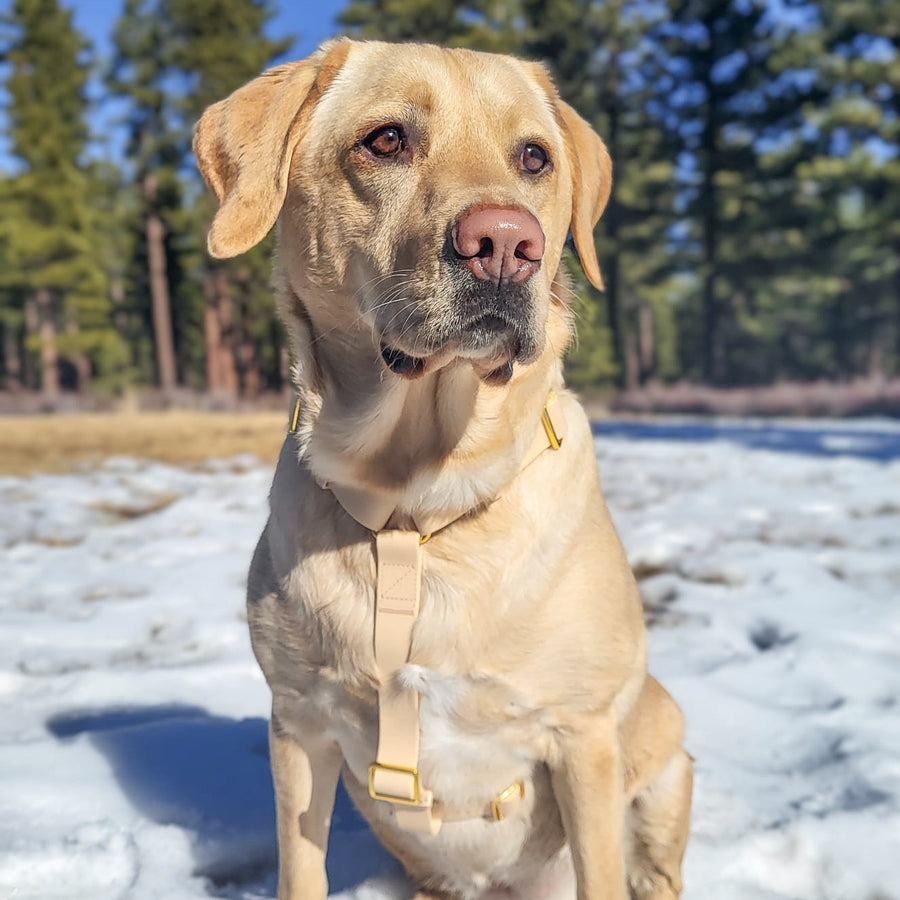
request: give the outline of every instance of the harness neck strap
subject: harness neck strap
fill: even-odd
[[[350,516],[366,528],[377,533],[383,529],[395,511],[401,495],[399,491],[379,490],[365,490],[328,482],[327,487]],[[542,410],[540,425],[520,465],[519,471],[523,470],[547,449],[559,449],[566,432],[566,421],[562,413],[558,397],[551,391]],[[447,516],[440,513],[414,517],[414,523],[419,534],[430,535],[439,531],[466,515],[467,511],[461,514],[454,513]]]

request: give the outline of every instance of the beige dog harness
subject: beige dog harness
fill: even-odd
[[[376,602],[374,636],[375,659],[380,678],[378,693],[379,730],[376,759],[368,768],[368,788],[371,798],[393,804],[397,823],[405,830],[435,835],[447,817],[432,792],[421,785],[418,767],[420,734],[419,721],[420,692],[397,685],[397,673],[409,660],[413,630],[421,604],[424,545],[437,533],[468,513],[446,518],[433,516],[416,522],[417,531],[385,528],[396,507],[393,496],[336,485],[325,485],[350,516],[374,534],[376,541]],[[520,466],[521,472],[547,449],[559,449],[566,432],[566,423],[555,394],[551,392],[542,410],[541,425]],[[517,780],[491,799],[477,817],[489,817],[501,822],[512,806],[524,797],[524,784]],[[297,430],[300,408],[298,399],[292,418],[290,432]]]

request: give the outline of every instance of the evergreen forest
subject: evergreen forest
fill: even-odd
[[[571,264],[578,338],[567,362],[567,380],[577,388],[630,388],[687,381],[722,387],[900,378],[900,0],[347,0],[334,33],[399,41],[416,40],[509,53],[546,62],[563,94],[605,139],[615,164],[612,200],[595,234],[606,291],[596,292]],[[101,57],[74,25],[71,8],[57,0],[12,0],[0,18],[0,65],[6,152],[0,156],[0,392],[41,397],[49,408],[63,396],[113,396],[140,389],[170,398],[194,392],[247,403],[288,388],[290,363],[269,283],[272,237],[240,258],[216,262],[205,253],[205,234],[215,209],[189,154],[192,126],[205,107],[288,55],[295,35],[270,36],[276,0],[124,0],[112,30],[113,53]],[[113,102],[127,136],[121,154],[97,153],[91,110]]]

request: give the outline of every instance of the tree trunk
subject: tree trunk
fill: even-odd
[[[113,306],[113,319],[114,325],[118,333],[126,345],[130,343],[128,333],[128,317],[125,308],[125,290],[122,277],[119,275],[112,277],[110,284],[110,296]]]
[[[170,394],[177,385],[177,377],[171,311],[171,305],[165,244],[165,226],[158,212],[158,186],[155,174],[151,171],[144,173],[141,179],[141,188],[146,206],[145,238],[147,245],[148,271],[158,378],[160,388],[164,394]],[[148,123],[142,131],[141,142],[144,152],[149,154],[153,145],[152,126]]]
[[[604,280],[607,320],[614,359],[617,369],[617,382],[619,386],[631,387],[630,355],[627,346],[627,326],[620,314],[622,309],[622,288],[618,258],[618,231],[620,212],[617,197],[617,180],[614,176],[611,192],[603,220],[606,234],[612,248],[610,256],[604,262]],[[615,40],[608,49],[611,59],[606,90],[609,103],[607,109],[608,125],[605,137],[610,155],[615,164],[619,161],[620,137],[619,80],[617,68],[619,48]]]
[[[206,268],[203,279],[203,292],[205,301],[204,316],[204,331],[206,382],[207,392],[216,393],[221,388],[219,373],[219,349],[221,341],[219,322],[216,307],[215,273],[212,268]]]
[[[171,306],[166,262],[165,243],[165,226],[157,212],[151,209],[147,216],[146,229],[149,280],[159,385],[163,393],[169,394],[175,389],[177,382],[174,343],[171,316]],[[145,196],[150,189],[155,197],[155,183],[150,187],[146,186],[148,181],[154,181],[153,176],[146,176],[145,181]]]
[[[624,338],[624,353],[625,381],[624,386],[626,390],[631,390],[637,388],[639,383],[638,373],[639,371],[639,359],[638,336],[636,331],[632,329],[628,329],[625,333]]]
[[[257,353],[250,332],[250,320],[251,316],[249,283],[251,276],[248,269],[242,268],[237,275],[239,290],[239,312],[238,361],[241,390],[242,396],[249,400],[255,400],[259,395],[262,381]]]
[[[867,376],[871,379],[883,379],[885,375],[884,357],[880,331],[877,329],[870,337],[866,353],[866,368]]]
[[[53,313],[51,293],[47,288],[41,288],[36,291],[35,299],[38,315],[40,342],[41,374],[41,392],[46,399],[54,399],[58,398],[60,388],[58,367],[57,334]]]
[[[249,400],[254,400],[259,396],[261,385],[261,376],[253,342],[244,329],[240,346],[240,358],[243,375],[243,385],[242,392],[244,397]]]
[[[215,284],[216,302],[215,308],[218,317],[220,341],[218,354],[220,385],[221,390],[232,397],[237,397],[239,388],[237,372],[235,344],[235,331],[233,323],[232,303],[228,275],[224,267],[217,268]]]
[[[711,212],[716,202],[712,187],[704,183],[703,191],[706,195],[704,202],[703,224],[704,270],[702,298],[703,342],[703,366],[704,378],[707,382],[715,384],[721,382],[723,354],[721,349],[720,314],[716,292],[717,237],[715,231],[717,226],[715,213]]]
[[[88,357],[82,350],[75,350],[69,357],[75,370],[77,378],[77,391],[80,393],[88,388],[92,373],[92,367]],[[66,333],[76,335],[80,332],[76,314],[73,310],[69,309],[66,315]]]
[[[204,328],[206,352],[207,387],[210,392],[225,394],[235,398],[238,393],[238,382],[232,318],[232,306],[227,271],[220,264],[210,264],[204,275],[204,295],[206,302],[204,314]]]
[[[612,255],[604,261],[604,290],[607,325],[609,329],[612,354],[617,371],[616,381],[619,386],[627,386],[629,378],[623,331],[627,331],[622,325],[620,297],[620,273],[617,254],[614,249]],[[612,202],[608,211],[606,233],[615,249],[616,245],[615,207]]]
[[[25,330],[25,351],[23,359],[23,385],[28,390],[38,390],[38,376],[35,363],[35,355],[31,348],[40,344],[40,317],[36,300],[33,296],[29,296],[25,302],[24,308]]]
[[[16,393],[22,389],[22,358],[20,350],[18,330],[7,322],[3,327],[4,386],[5,390]]]
[[[653,309],[649,303],[640,303],[638,310],[638,347],[640,372],[638,377],[642,385],[652,378],[655,373],[655,341]]]
[[[620,335],[622,358],[622,368],[620,372],[619,385],[628,390],[638,388],[640,381],[640,358],[639,335],[638,330],[633,326],[634,310],[635,305],[634,300],[625,290],[619,292],[621,300],[621,331]]]
[[[849,346],[852,329],[848,324],[851,320],[848,312],[852,307],[850,295],[848,290],[842,290],[835,298],[827,310],[828,333],[833,350],[835,363],[835,373],[839,379],[851,378],[854,374],[853,369],[852,355]]]
[[[889,345],[892,349],[892,361],[890,375],[896,377],[900,374],[900,242],[895,247],[894,259],[895,265],[893,301],[893,315],[891,321],[891,340]]]

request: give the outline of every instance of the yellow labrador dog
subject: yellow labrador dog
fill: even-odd
[[[274,68],[205,111],[193,144],[202,173],[221,204],[207,239],[213,256],[230,257],[248,250],[278,222],[277,281],[281,313],[290,331],[299,401],[272,485],[270,518],[256,550],[249,575],[249,617],[254,649],[272,691],[271,755],[277,802],[280,899],[323,900],[328,891],[324,860],[337,779],[341,776],[364,817],[428,898],[575,897],[584,900],[678,898],[688,825],[692,773],[679,708],[647,671],[641,601],[601,493],[589,424],[575,398],[564,389],[560,361],[572,331],[560,256],[569,230],[588,278],[601,285],[591,233],[610,193],[611,163],[601,139],[558,95],[541,65],[458,49],[345,41],[328,43],[308,59]]]

